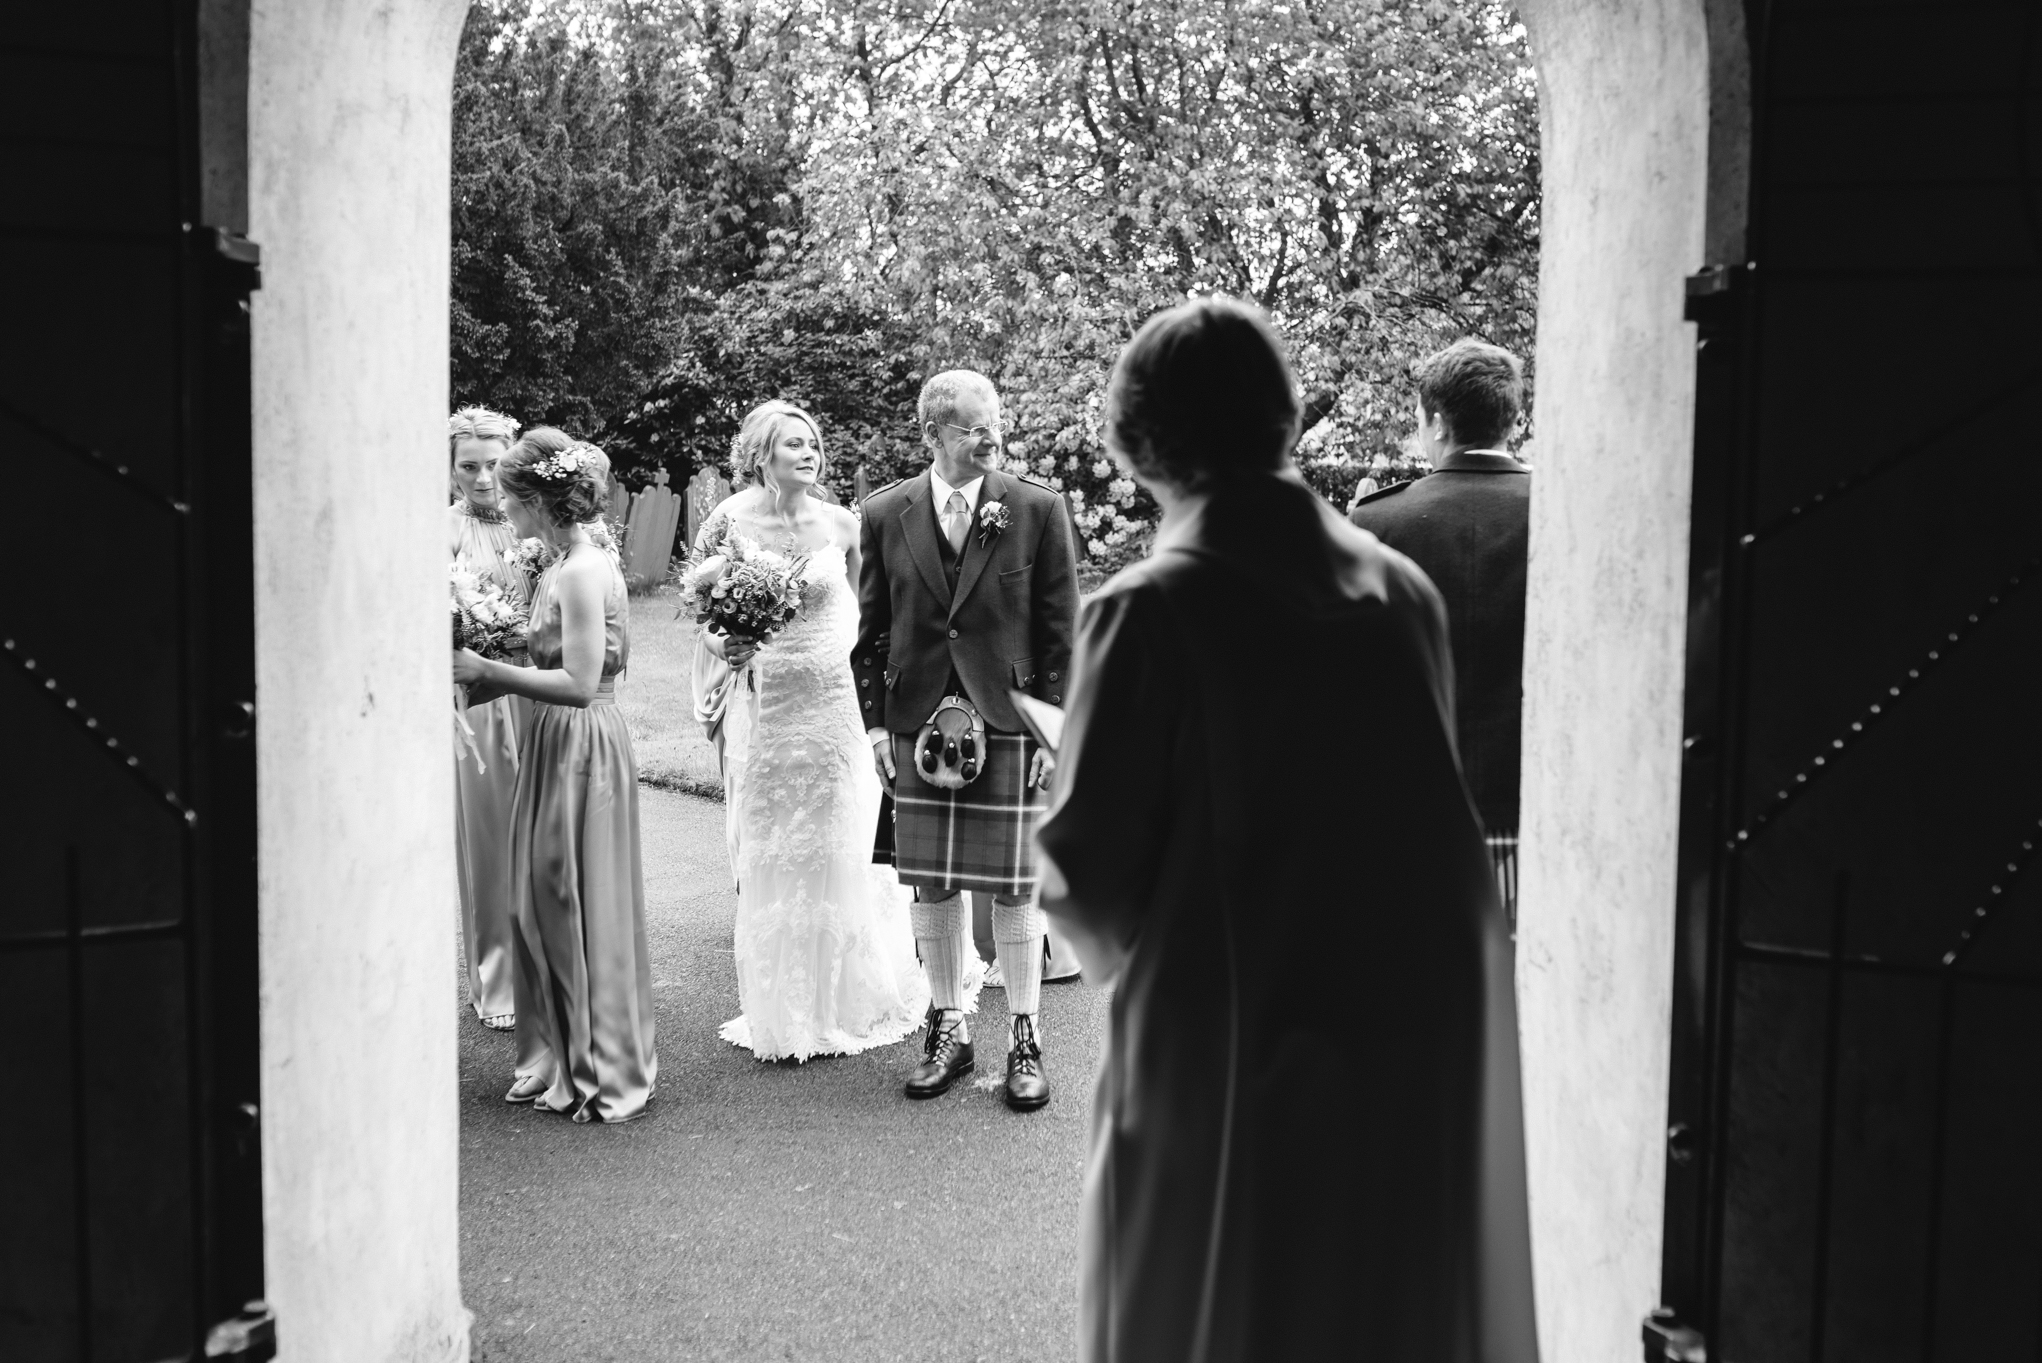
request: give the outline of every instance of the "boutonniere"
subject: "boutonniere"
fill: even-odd
[[[980,532],[979,540],[982,546],[987,545],[992,536],[999,534],[1009,527],[1012,519],[1011,514],[1004,504],[998,501],[988,501],[979,510]]]

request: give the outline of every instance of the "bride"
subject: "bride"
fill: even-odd
[[[742,1015],[723,1025],[720,1035],[764,1061],[856,1052],[900,1041],[919,1027],[930,996],[916,958],[905,893],[889,869],[873,865],[870,852],[882,795],[871,763],[849,661],[857,628],[858,526],[851,512],[810,495],[827,464],[814,418],[790,403],[773,400],[748,414],[732,447],[733,473],[744,487],[718,506],[697,538],[706,551],[735,534],[790,558],[806,556],[801,614],[764,643],[703,631],[699,644],[732,669],[728,682],[698,696],[698,714],[722,699],[726,797],[739,902],[735,926],[735,959]]]

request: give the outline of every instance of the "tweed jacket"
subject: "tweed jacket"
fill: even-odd
[[[1061,706],[1068,676],[1078,602],[1075,552],[1068,512],[1060,493],[1024,477],[989,469],[963,550],[954,560],[941,534],[928,471],[873,492],[862,506],[860,626],[852,661],[864,726],[911,734],[929,719],[954,674],[990,729],[1021,733],[1025,727],[1008,694],[1010,687]],[[997,502],[1012,518],[1005,531],[986,533],[983,514]]]
[[[1416,563],[1432,581],[1446,603],[1456,682],[1457,737],[1461,764],[1476,805],[1490,833],[1511,834],[1518,828],[1523,655],[1526,603],[1530,469],[1505,454],[1464,451],[1446,457],[1432,474],[1367,497],[1350,512],[1350,520]]]

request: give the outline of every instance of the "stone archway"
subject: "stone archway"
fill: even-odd
[[[291,1362],[465,1358],[467,1328],[459,1294],[454,1040],[443,998],[454,964],[445,913],[452,859],[436,467],[416,452],[436,442],[446,408],[450,78],[462,0],[272,0],[249,9],[245,221],[264,252],[264,286],[254,305],[258,673],[264,720],[260,763],[265,1197],[269,1291]],[[1549,1359],[1626,1356],[1657,1293],[1694,363],[1680,281],[1704,262],[1710,155],[1710,40],[1703,0],[1527,0],[1540,76],[1546,186],[1538,361],[1542,459],[1531,546],[1520,973],[1542,1338]],[[206,0],[208,41],[223,34],[225,0]],[[1736,61],[1722,60],[1715,86],[1737,101]],[[1718,136],[1719,163],[1738,138]]]
[[[1540,464],[1533,501],[1527,622],[1518,973],[1539,1328],[1545,1358],[1600,1361],[1636,1355],[1641,1320],[1659,1296],[1680,783],[1696,333],[1683,319],[1684,277],[1709,260],[1742,258],[1743,39],[1736,6],[1689,0],[1529,0],[1524,9],[1539,74],[1545,181],[1537,365]],[[1711,128],[1712,88],[1725,92]]]
[[[447,760],[441,472],[419,456],[444,430],[447,389],[451,74],[464,0],[266,0],[248,6],[247,223],[275,266],[253,304],[258,691],[265,721],[259,756],[266,1290],[277,1313],[283,1357],[295,1363],[455,1363],[469,1352],[458,1274],[456,1039],[444,1004],[455,966],[445,907],[453,888],[452,773]]]

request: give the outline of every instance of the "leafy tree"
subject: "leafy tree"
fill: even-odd
[[[594,438],[608,437],[673,360],[690,291],[731,289],[754,277],[778,221],[799,215],[790,188],[796,169],[785,138],[746,106],[758,93],[738,84],[727,50],[744,45],[713,7],[691,27],[650,6],[555,6],[535,0],[472,7],[457,58],[454,119],[452,385],[458,399],[498,405],[529,423],[557,423]]]
[[[500,327],[456,355],[457,388],[510,392],[532,412],[576,412],[626,464],[660,462],[678,475],[721,458],[738,416],[755,401],[783,395],[814,407],[846,481],[853,458],[882,478],[916,461],[913,390],[932,368],[974,366],[996,378],[1010,413],[1010,457],[1069,493],[1090,549],[1108,564],[1144,546],[1155,508],[1105,460],[1098,429],[1103,383],[1117,350],[1146,315],[1189,294],[1219,289],[1259,301],[1288,338],[1311,422],[1298,453],[1307,476],[1333,497],[1398,458],[1410,426],[1409,360],[1461,334],[1479,334],[1529,356],[1534,313],[1539,170],[1535,90],[1522,26],[1495,0],[1300,0],[1277,6],[1206,0],[558,0],[477,8],[464,47],[456,170],[497,174],[476,196],[511,210],[485,223],[457,210],[457,236],[487,267],[457,263],[457,338]]]
[[[701,467],[726,467],[729,447],[745,412],[768,397],[784,398],[808,408],[822,425],[831,462],[827,480],[848,503],[859,466],[878,482],[905,474],[915,438],[913,414],[921,380],[918,337],[898,318],[873,309],[858,295],[822,288],[788,288],[769,281],[755,281],[721,294],[695,293],[676,330],[676,359],[620,426],[618,446],[632,451],[641,465],[659,464],[680,477]]]
[[[1141,317],[1190,293],[1224,289],[1268,308],[1292,347],[1313,423],[1299,454],[1308,475],[1330,494],[1345,495],[1371,460],[1396,453],[1409,427],[1408,361],[1458,335],[1478,333],[1528,354],[1534,312],[1538,184],[1536,98],[1521,28],[1501,7],[1392,0],[1330,0],[1290,6],[1247,6],[1204,1],[980,0],[934,13],[923,26],[883,21],[887,6],[854,3],[834,21],[848,129],[808,165],[809,249],[825,273],[858,276],[916,320],[934,348],[976,360],[1003,381],[1029,463],[1085,499],[1079,521],[1098,552],[1139,541],[1151,508],[1103,459],[1097,438],[1099,394],[1113,355]]]

